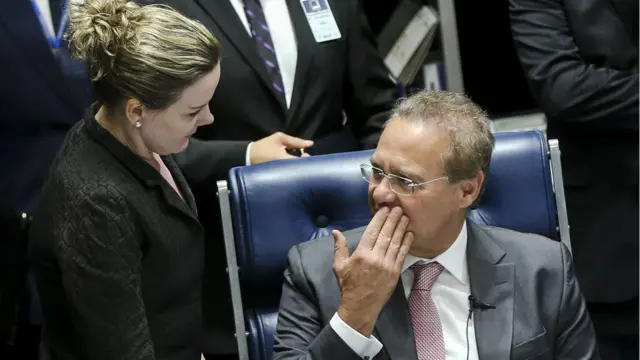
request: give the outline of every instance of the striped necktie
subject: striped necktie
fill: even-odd
[[[445,351],[442,326],[438,311],[432,297],[431,291],[434,284],[444,269],[443,266],[436,262],[425,264],[417,263],[412,266],[415,275],[414,282],[409,298],[409,306],[414,334],[418,360],[445,360]]]
[[[244,0],[244,7],[248,22],[251,30],[252,36],[256,44],[257,52],[265,65],[271,82],[271,86],[274,90],[279,100],[284,104],[286,104],[285,92],[278,62],[275,50],[269,29],[265,17],[264,12],[259,0]]]

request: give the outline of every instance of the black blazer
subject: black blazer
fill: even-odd
[[[638,0],[582,0],[576,1],[542,0],[510,0],[510,13],[516,48],[534,97],[548,118],[548,137],[559,139],[572,241],[577,274],[587,301],[594,302],[622,302],[638,296],[638,147],[639,114],[638,31]],[[635,303],[635,329],[637,334],[637,303]]]
[[[317,44],[298,0],[286,0],[297,40],[298,54],[292,99],[289,110],[276,97],[271,87],[265,66],[257,54],[254,40],[250,37],[229,0],[162,0],[188,16],[202,22],[222,44],[221,79],[210,105],[215,121],[212,125],[200,128],[196,134],[197,139],[222,141],[217,148],[210,144],[206,146],[195,141],[179,159],[180,165],[191,184],[204,182],[209,188],[213,183],[205,178],[213,173],[217,179],[225,179],[231,166],[244,166],[247,144],[280,131],[291,135],[314,140],[316,144],[308,153],[315,154],[333,153],[375,147],[383,125],[396,98],[397,90],[377,50],[374,37],[356,0],[328,0],[342,37],[332,41]],[[347,118],[348,129],[344,131],[343,110]]]
[[[44,187],[39,208],[31,228],[30,247],[34,271],[44,313],[42,358],[54,360],[111,360],[116,359],[139,360],[198,360],[200,353],[197,342],[201,329],[201,286],[203,267],[203,230],[198,221],[194,199],[184,178],[170,156],[163,158],[186,201],[182,199],[155,169],[114,138],[93,119],[92,111],[70,131]]]

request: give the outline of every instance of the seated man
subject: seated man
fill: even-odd
[[[318,360],[393,359],[446,360],[455,359],[567,359],[576,360],[599,359],[593,327],[575,277],[570,253],[564,245],[540,236],[474,224],[466,219],[467,209],[478,200],[489,166],[494,143],[487,117],[479,107],[462,95],[448,92],[422,92],[407,99],[397,106],[385,128],[371,162],[361,166],[364,179],[369,182],[369,200],[374,217],[367,227],[343,233],[333,231],[334,241],[322,238],[296,246],[290,251],[283,289],[274,348],[274,360],[313,359]]]

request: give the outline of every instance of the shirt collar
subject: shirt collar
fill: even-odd
[[[435,258],[431,259],[421,258],[408,254],[403,265],[402,273],[415,263],[422,261],[427,263],[435,261],[439,263],[459,281],[463,284],[468,284],[468,276],[466,260],[467,234],[467,226],[465,221],[458,236],[451,246],[444,252]]]

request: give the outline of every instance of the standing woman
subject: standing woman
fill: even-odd
[[[197,127],[213,122],[208,104],[217,86],[220,75],[218,42],[202,25],[183,16],[170,8],[161,6],[142,6],[118,0],[89,0],[85,2],[70,2],[70,47],[76,57],[86,60],[97,100],[84,117],[69,133],[43,189],[39,210],[31,229],[31,252],[36,279],[42,302],[44,319],[41,358],[55,360],[197,360],[201,357],[197,342],[201,328],[201,294],[204,232],[198,221],[194,199],[171,155],[184,150]]]

